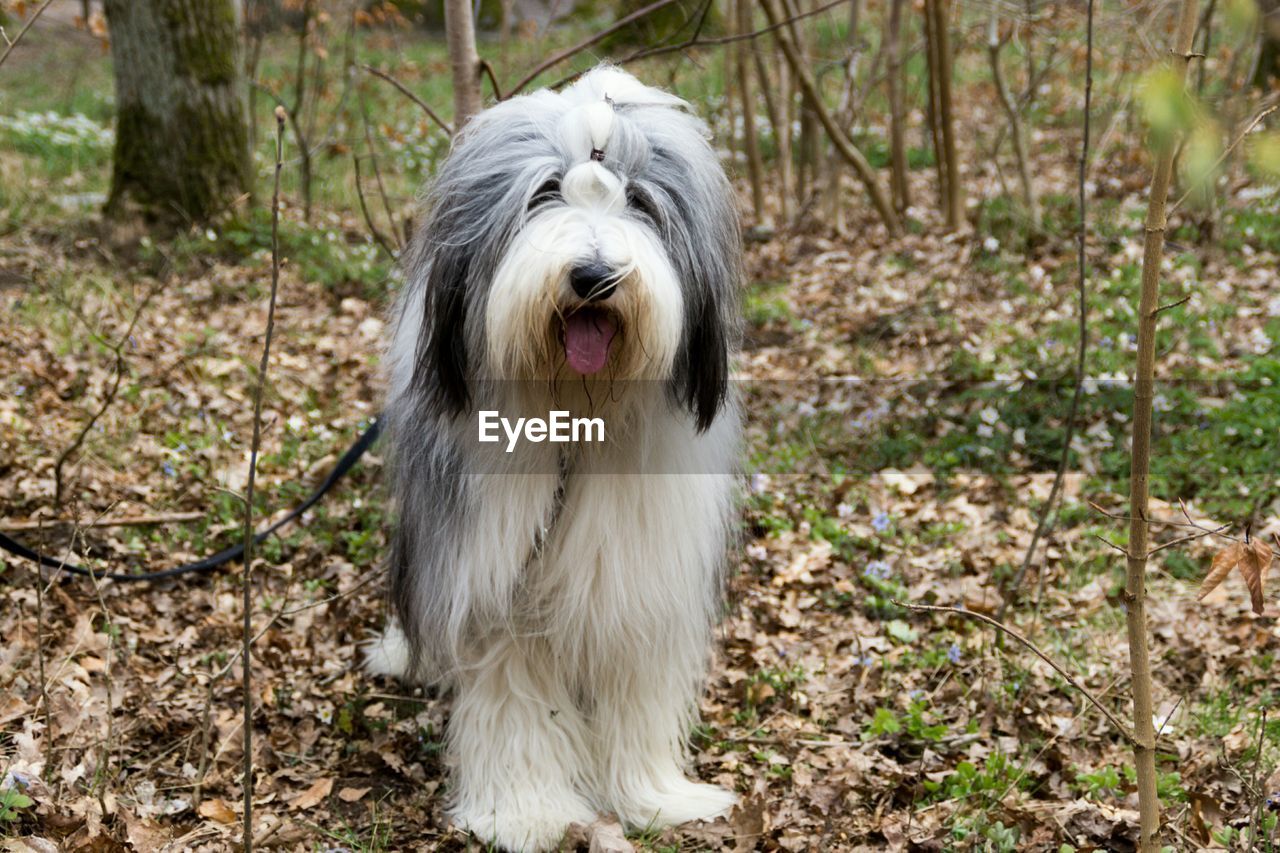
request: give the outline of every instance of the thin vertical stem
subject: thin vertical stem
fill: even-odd
[[[1166,204],[1173,171],[1176,146],[1167,144],[1156,153],[1146,220],[1138,320],[1138,355],[1135,383],[1129,508],[1130,524],[1125,591],[1126,617],[1132,679],[1136,767],[1140,817],[1139,853],[1156,850],[1160,819],[1160,805],[1156,785],[1155,753],[1156,737],[1153,724],[1152,678],[1147,637],[1145,580],[1149,553],[1149,531],[1147,523],[1149,505],[1148,480],[1150,467],[1156,332],[1159,307],[1159,279],[1167,222]],[[1173,66],[1181,82],[1185,83],[1196,24],[1197,0],[1182,0],[1173,52]]]
[[[1049,496],[1041,512],[1029,546],[1019,569],[1009,587],[1011,596],[1016,594],[1037,552],[1039,543],[1051,531],[1055,515],[1055,507],[1060,495],[1078,422],[1078,415],[1083,394],[1088,343],[1087,256],[1087,180],[1091,135],[1091,111],[1093,80],[1093,44],[1094,0],[1087,0],[1086,69],[1082,141],[1077,180],[1079,224],[1077,248],[1077,263],[1078,335],[1073,394],[1066,421],[1061,454]],[[1002,620],[1011,598],[1006,597],[999,610],[997,618]],[[1039,589],[1043,591],[1044,573],[1040,572]]]
[[[279,244],[278,237],[280,182],[283,158],[283,136],[286,114],[283,107],[276,107],[276,151],[272,203],[272,269],[267,321],[262,355],[254,393],[252,442],[246,488],[243,533],[244,548],[242,582],[242,657],[243,761],[243,846],[245,851],[252,851],[253,839],[252,824],[253,770],[252,737],[253,702],[252,685],[252,566],[254,539],[253,532],[253,505],[257,461],[261,444],[261,421],[262,399],[268,371],[270,350],[273,333],[279,281]]]

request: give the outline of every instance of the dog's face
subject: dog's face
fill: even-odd
[[[424,389],[452,411],[466,409],[474,382],[517,380],[582,387],[621,380],[667,381],[675,400],[689,409],[700,429],[709,426],[725,397],[731,351],[736,341],[740,246],[733,194],[700,122],[685,111],[683,102],[616,69],[600,67],[561,94],[545,91],[507,101],[477,116],[460,135],[427,196],[427,213],[409,265],[411,284],[426,293],[415,375]]]

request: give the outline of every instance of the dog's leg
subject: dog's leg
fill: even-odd
[[[571,822],[592,823],[596,812],[578,790],[586,773],[581,757],[586,754],[584,723],[568,691],[554,669],[544,644],[536,639],[499,639],[479,663],[459,675],[448,738],[454,793],[451,815],[455,824],[509,851],[535,851],[553,848]]]
[[[671,683],[670,673],[683,663],[667,660],[647,648],[630,656],[634,671],[609,678],[597,695],[592,722],[596,742],[597,784],[606,803],[628,825],[638,828],[669,826],[695,820],[708,820],[727,813],[738,800],[735,794],[717,786],[688,780],[684,774],[684,742],[690,720],[689,705],[694,698],[690,689]]]

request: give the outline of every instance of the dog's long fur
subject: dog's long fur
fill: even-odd
[[[598,811],[615,813],[634,827],[672,824],[725,812],[735,800],[727,790],[687,781],[681,769],[720,602],[721,572],[732,527],[739,414],[727,383],[738,336],[739,234],[732,192],[701,124],[679,99],[604,66],[561,93],[544,91],[506,101],[479,115],[460,133],[427,195],[387,356],[393,497],[399,515],[389,555],[395,623],[369,653],[368,669],[446,686],[456,695],[447,739],[454,822],[509,850],[538,850],[555,844],[570,821],[590,822]],[[565,365],[562,321],[581,301],[568,283],[574,266],[595,262],[615,270],[618,288],[605,303],[619,324],[604,371],[580,378]],[[476,439],[478,411],[543,418],[553,407],[604,417],[607,441],[600,444],[521,444],[511,455],[483,453]]]

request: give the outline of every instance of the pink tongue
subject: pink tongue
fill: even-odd
[[[565,319],[564,342],[567,362],[572,369],[582,375],[594,374],[603,368],[608,357],[610,344],[616,332],[616,326],[611,316],[606,312],[588,309],[575,312]]]

